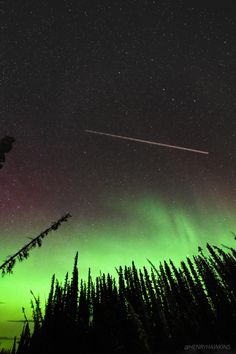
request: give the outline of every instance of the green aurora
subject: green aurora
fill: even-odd
[[[156,264],[165,259],[171,259],[176,263],[183,259],[196,253],[199,245],[204,249],[207,242],[218,246],[223,243],[228,246],[234,246],[235,241],[231,232],[236,231],[235,210],[216,203],[207,204],[201,207],[197,204],[181,206],[173,203],[168,203],[153,197],[143,197],[137,200],[107,198],[106,207],[109,212],[109,216],[101,218],[95,222],[90,220],[84,221],[77,219],[75,215],[55,233],[48,236],[43,242],[43,247],[31,251],[29,260],[16,264],[13,275],[8,275],[1,279],[0,308],[0,337],[19,335],[23,324],[9,321],[23,319],[22,306],[26,308],[27,317],[31,318],[30,299],[31,301],[30,289],[36,296],[40,295],[42,306],[45,302],[49,291],[51,277],[55,273],[57,278],[63,282],[66,271],[71,271],[75,254],[79,250],[79,269],[81,278],[86,279],[88,268],[91,267],[93,278],[101,272],[115,274],[115,267],[129,265],[134,261],[137,266],[148,266],[147,258]],[[25,237],[20,243],[18,235],[23,231],[19,229],[16,235],[11,235],[10,240],[0,254],[2,262],[8,254],[12,253],[25,242]],[[44,227],[40,226],[27,231],[33,236],[37,235],[38,231],[42,231]],[[0,340],[5,347],[11,346],[11,341]],[[14,238],[18,241],[14,245]]]

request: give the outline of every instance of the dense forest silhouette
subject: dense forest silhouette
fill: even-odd
[[[221,248],[207,244],[206,254],[201,250],[192,260],[188,257],[177,268],[171,260],[162,262],[157,267],[149,260],[150,270],[145,267],[137,269],[134,263],[128,267],[116,269],[117,277],[101,274],[93,280],[89,269],[87,281],[79,280],[77,264],[78,260],[78,253],[76,254],[71,280],[67,274],[63,285],[53,276],[50,291],[45,309],[40,306],[40,299],[33,296],[32,307],[33,311],[34,327],[31,335],[27,318],[16,350],[16,342],[10,354],[69,353],[94,354],[141,354],[199,352],[204,353],[209,352],[209,348],[202,349],[201,345],[210,345],[212,353],[233,351],[235,347],[236,311],[236,271],[236,250],[232,248],[226,252]],[[198,347],[191,347],[195,343]]]

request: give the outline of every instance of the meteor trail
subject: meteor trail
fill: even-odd
[[[209,153],[209,152],[183,147],[172,145],[155,142],[146,140],[139,139],[123,136],[105,133],[91,130],[84,130],[85,132],[95,134],[109,136],[115,138],[126,140],[134,141],[137,142],[144,143],[152,145],[156,145],[160,146],[165,147],[182,150],[198,153],[208,155]]]

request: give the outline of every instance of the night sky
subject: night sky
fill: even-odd
[[[45,299],[53,272],[63,281],[64,274],[72,268],[74,254],[79,251],[81,276],[85,277],[89,265],[96,276],[99,270],[114,273],[114,266],[129,265],[133,259],[140,266],[147,264],[146,257],[155,262],[171,258],[177,261],[197,252],[198,245],[204,247],[206,243],[234,245],[232,232],[236,232],[236,187],[235,183],[236,165],[236,7],[233,1],[135,0],[66,1],[56,2],[11,1],[1,4],[2,25],[1,58],[0,138],[7,134],[16,138],[13,150],[6,155],[5,165],[0,171],[0,257],[2,261],[28,241],[27,237],[35,236],[68,211],[73,217],[56,233],[44,240],[42,248],[32,251],[28,260],[16,266],[13,275],[1,279],[0,308],[0,336],[14,336],[20,324],[6,321],[22,319],[21,306],[27,307],[30,319],[30,288]],[[210,155],[204,155],[86,133],[86,129],[208,151]]]

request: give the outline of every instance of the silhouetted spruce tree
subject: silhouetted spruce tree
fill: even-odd
[[[117,269],[118,277],[117,281],[110,275],[101,274],[93,281],[89,270],[87,282],[81,280],[78,287],[77,255],[76,257],[71,282],[67,277],[63,286],[53,280],[46,307],[45,314],[39,329],[33,333],[29,344],[25,346],[27,354],[50,353],[58,353],[73,352],[73,346],[81,354],[117,354],[144,353],[155,354],[162,351],[171,353],[176,349],[183,350],[183,345],[187,342],[199,343],[218,342],[234,344],[236,321],[236,308],[232,305],[235,295],[235,288],[232,293],[229,279],[234,275],[235,259],[231,253],[221,254],[217,249],[219,260],[211,251],[209,257],[204,256],[203,251],[198,257],[194,257],[192,262],[188,257],[186,262],[182,262],[178,270],[172,261],[160,264],[158,269],[149,261],[152,266],[150,272],[144,267],[138,270],[133,263],[128,267]],[[221,282],[221,278],[228,272],[230,276]],[[220,274],[215,267],[216,261],[221,270]],[[231,263],[230,272],[225,270]],[[71,327],[68,331],[68,318]],[[231,326],[227,326],[230,320]]]

